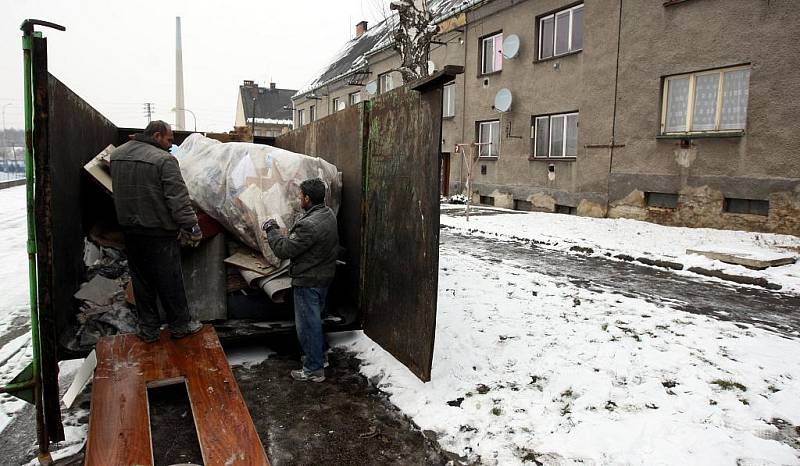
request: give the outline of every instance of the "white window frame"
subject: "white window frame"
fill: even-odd
[[[501,31],[486,37],[481,38],[480,43],[480,74],[483,75],[491,74],[502,71],[502,60],[501,63],[501,67],[498,69],[494,69],[495,57],[492,57],[492,65],[493,69],[491,71],[487,71],[484,69],[485,61],[485,43],[490,40],[494,46],[494,39],[498,36],[502,38],[503,32]],[[503,52],[500,50],[494,50],[495,55]]]
[[[380,74],[378,78],[379,90],[379,95],[390,91],[395,88],[394,84],[394,80],[391,72],[392,71]],[[387,82],[391,86],[387,86]]]
[[[480,155],[483,146],[479,145],[477,148],[479,158],[498,158],[500,154],[500,120],[487,120],[478,122],[478,140],[479,144],[483,140],[482,135],[484,126],[488,126],[489,130],[487,141],[491,142],[493,138],[492,125],[497,124],[498,138],[497,136],[498,146],[495,151],[495,155],[492,155],[492,145],[489,143],[489,155]]]
[[[307,123],[305,119],[306,114],[304,109],[298,109],[298,127],[302,127],[303,126]]]
[[[747,112],[745,112],[745,123],[742,128],[732,129],[720,129],[721,122],[723,95],[724,75],[726,72],[743,70],[752,70],[749,65],[738,66],[669,76],[663,79],[662,92],[662,100],[660,134],[665,135],[697,134],[708,133],[740,133],[746,129]],[[716,110],[714,128],[709,130],[692,130],[697,77],[702,76],[713,75],[718,73],[719,77],[717,92]],[[687,102],[685,126],[686,131],[666,131],[669,83],[669,81],[689,78],[689,91],[687,97]],[[748,88],[749,86],[749,76],[748,78]]]
[[[355,105],[361,102],[361,95],[360,91],[355,91],[357,92],[350,93],[348,96],[349,105]]]
[[[442,118],[450,118],[455,116],[455,83],[450,83],[443,86],[443,93]]]
[[[316,120],[316,107],[315,105],[311,105],[309,108],[309,122],[312,122]]]
[[[539,60],[548,59],[564,55],[582,50],[582,46],[578,49],[573,49],[572,41],[573,37],[573,29],[574,13],[575,11],[584,7],[583,3],[571,7],[556,11],[551,14],[539,18],[539,29],[538,40],[539,44],[538,57]],[[560,53],[556,53],[555,46],[558,35],[558,22],[556,21],[556,17],[565,12],[569,12],[568,48],[566,52]],[[553,41],[551,45],[553,53],[551,56],[543,58],[542,56],[543,44],[542,36],[544,31],[543,24],[544,21],[551,18],[553,19]],[[585,37],[585,27],[584,30],[584,39]]]
[[[332,113],[334,113],[345,109],[346,105],[344,101],[341,97],[335,97],[332,101]]]
[[[578,119],[578,131],[579,133],[580,117],[579,112],[571,112],[567,113],[534,116],[531,128],[531,137],[533,140],[533,158],[550,159],[574,159],[578,155],[567,155],[567,145],[568,117],[575,115]],[[552,146],[552,134],[553,130],[552,117],[563,117],[564,121],[562,138],[562,155],[558,156],[554,156],[550,155],[550,149]],[[548,138],[547,142],[548,152],[545,156],[537,153],[538,145],[537,121],[541,119],[548,119]],[[576,134],[576,144],[578,136],[580,135]],[[576,149],[577,152],[577,144]]]

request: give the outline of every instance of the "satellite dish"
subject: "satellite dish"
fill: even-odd
[[[436,67],[434,62],[432,61],[428,61],[427,64],[428,70],[428,74],[431,75],[436,71]]]
[[[502,53],[505,59],[509,59],[514,58],[518,55],[520,46],[520,40],[518,35],[512,34],[505,38],[503,42],[502,49]]]
[[[366,92],[371,95],[375,95],[377,92],[378,88],[377,81],[373,80],[373,81],[368,82],[365,87]]]
[[[501,112],[505,112],[509,110],[511,106],[512,102],[512,96],[511,91],[506,88],[503,88],[497,92],[494,102],[494,108]]]

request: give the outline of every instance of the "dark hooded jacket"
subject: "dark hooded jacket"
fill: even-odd
[[[170,153],[163,149],[151,138],[138,133],[133,139],[114,150],[110,156],[113,193],[118,222],[127,231],[133,233],[168,236],[173,235],[180,229],[190,230],[198,221],[177,161]]]

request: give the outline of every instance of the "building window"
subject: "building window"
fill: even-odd
[[[388,92],[395,88],[391,71],[383,74],[379,75],[379,93],[383,93]]]
[[[499,131],[499,120],[478,122],[478,137],[479,147],[478,151],[479,157],[497,157],[499,154],[500,136]]]
[[[452,83],[443,86],[443,100],[442,115],[444,118],[455,117],[455,85]]]
[[[568,113],[534,117],[531,129],[531,137],[533,141],[533,156],[543,158],[577,157],[578,124],[579,113]]]
[[[349,103],[351,106],[357,104],[361,102],[361,96],[360,92],[356,92],[349,94]]]
[[[311,105],[309,108],[309,122],[312,122],[316,120],[316,107],[315,105]]]
[[[303,126],[307,124],[306,117],[306,113],[304,109],[300,109],[297,113],[298,113],[298,127]]]
[[[488,74],[502,70],[502,51],[503,33],[498,33],[493,35],[480,39],[480,74]]]
[[[728,198],[724,198],[723,209],[725,212],[732,213],[746,214],[768,216],[769,210],[769,201],[752,199]]]
[[[539,18],[539,59],[544,59],[582,50],[583,30],[583,4],[582,4]]]
[[[743,131],[746,126],[750,69],[745,67],[736,67],[668,77],[664,79],[661,130],[662,134],[700,132]]]
[[[343,99],[339,97],[332,99],[332,108],[333,112],[337,112],[345,109],[345,103]]]

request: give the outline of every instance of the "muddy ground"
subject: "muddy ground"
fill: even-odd
[[[439,465],[448,462],[448,455],[440,450],[436,442],[430,440],[358,372],[359,361],[351,355],[338,351],[329,354],[330,367],[326,371],[327,380],[323,383],[297,382],[290,377],[289,371],[299,367],[298,354],[293,338],[284,338],[270,349],[279,353],[256,365],[234,367],[234,373],[255,425],[272,465],[309,465],[332,464],[343,465],[392,464]],[[185,389],[178,385],[149,390],[155,466],[179,463],[202,464]],[[5,430],[0,440],[0,464],[25,464],[33,458],[35,437],[33,410],[26,408]],[[90,386],[77,401],[72,411],[83,412],[75,420],[80,423],[88,423]],[[82,454],[59,464],[82,464]]]

